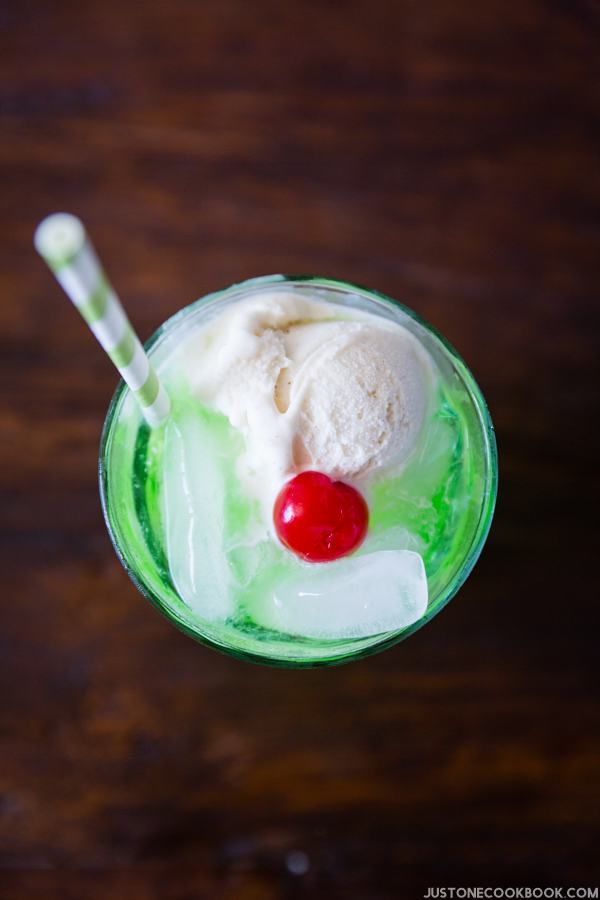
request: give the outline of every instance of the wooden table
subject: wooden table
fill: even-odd
[[[223,0],[43,2],[4,0],[1,10],[1,300],[3,597],[0,607],[0,897],[4,900],[249,898],[419,898],[429,886],[598,884],[599,723],[593,679],[598,657],[597,502],[590,494],[599,456],[594,382],[598,373],[600,11],[592,0],[311,2]],[[142,336],[195,297],[252,275],[284,271],[339,276],[378,288],[408,303],[441,330],[467,359],[490,402],[501,454],[501,487],[495,524],[482,560],[460,595],[436,621],[406,643],[382,655],[340,669],[299,672],[252,667],[203,648],[176,631],[138,595],[113,554],[102,520],[96,486],[97,441],[116,375],[31,248],[35,222],[57,208],[83,216]]]

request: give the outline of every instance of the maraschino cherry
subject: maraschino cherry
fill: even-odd
[[[285,546],[304,559],[313,562],[328,562],[348,554],[361,544],[366,534],[368,522],[368,507],[362,496],[355,488],[341,481],[334,481],[325,474],[315,471],[305,471],[288,481],[280,491],[274,505],[274,525],[279,538]]]

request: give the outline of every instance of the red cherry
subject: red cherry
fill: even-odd
[[[360,493],[353,487],[340,481],[334,481],[325,474],[314,471],[306,471],[296,476],[285,484],[277,496],[274,506],[274,522],[277,535],[285,546],[306,560],[313,562],[324,562],[333,560],[348,554],[360,545],[366,534],[368,522],[368,507]]]

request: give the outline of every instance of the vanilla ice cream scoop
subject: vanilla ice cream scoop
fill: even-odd
[[[292,362],[287,370],[291,380],[288,411],[295,413],[295,436],[293,446],[293,463],[298,466],[310,466],[337,478],[353,477],[391,461],[399,462],[410,454],[423,422],[427,400],[424,384],[425,373],[421,353],[412,336],[398,328],[393,330],[362,322],[339,322],[329,325],[313,325],[306,328],[319,332],[320,344],[300,364],[296,352],[297,332],[302,330],[302,325],[292,328],[285,347]]]
[[[352,480],[387,464],[400,465],[412,452],[424,420],[434,372],[427,353],[408,330],[383,318],[325,302],[309,300],[289,292],[269,292],[236,303],[206,327],[192,341],[187,351],[194,376],[194,388],[202,401],[225,414],[233,426],[241,430],[247,446],[238,471],[248,490],[270,507],[283,481],[301,469],[316,469],[333,477]]]

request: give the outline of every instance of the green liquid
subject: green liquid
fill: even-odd
[[[159,370],[172,401],[171,418],[165,427],[151,431],[144,423],[130,394],[123,395],[104,440],[103,494],[108,525],[121,558],[139,588],[178,625],[193,636],[236,655],[284,665],[311,665],[338,662],[400,638],[403,633],[339,640],[319,640],[297,637],[265,629],[256,622],[263,604],[270,602],[274,586],[301,566],[307,567],[270,537],[256,542],[256,534],[264,525],[258,504],[247,498],[236,475],[236,462],[243,449],[242,438],[223,416],[200,405],[172,363],[177,357],[177,343],[159,361]],[[487,528],[493,502],[489,487],[489,435],[482,429],[478,410],[464,384],[465,370],[443,363],[428,416],[415,449],[405,466],[395,474],[376,475],[364,488],[370,511],[369,534],[359,554],[381,549],[411,549],[421,553],[426,570],[430,599],[425,621],[447,601],[475,561],[476,554],[469,557],[477,532]],[[198,610],[194,611],[180,598],[171,575],[165,531],[164,470],[170,427],[184,430],[192,418],[200,436],[197,454],[210,454],[213,476],[222,483],[222,550],[233,608],[225,621],[206,621]],[[203,526],[211,535],[211,510],[206,510]],[[482,523],[482,505],[486,503],[487,522]],[[404,631],[413,632],[420,622]]]

